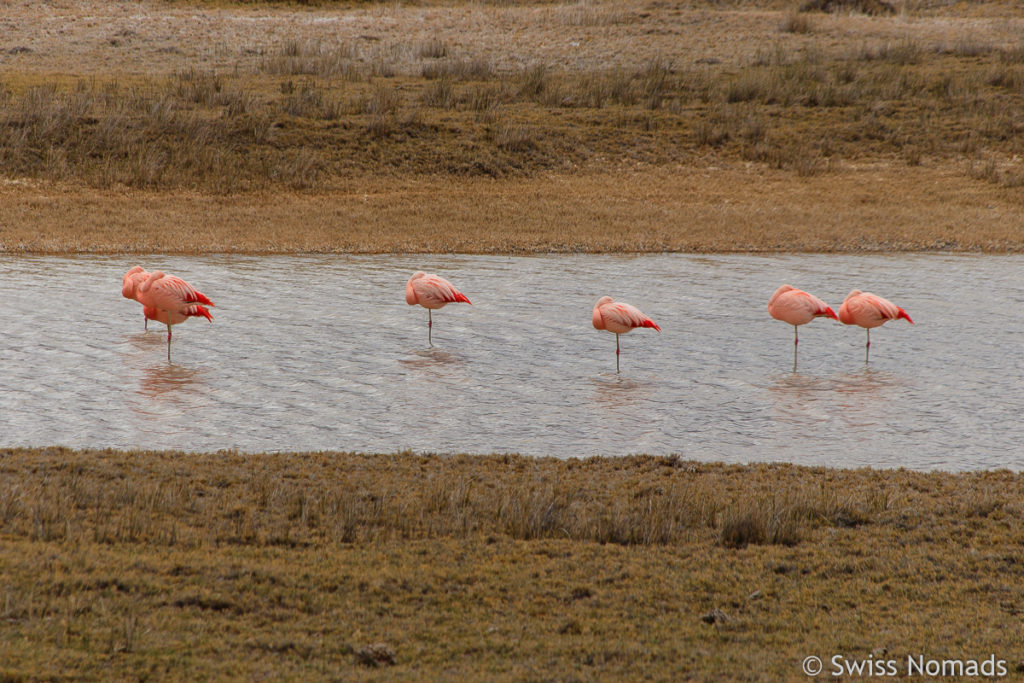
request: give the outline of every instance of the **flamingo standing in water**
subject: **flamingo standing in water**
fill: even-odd
[[[405,296],[406,300],[409,305],[419,304],[428,310],[428,342],[432,347],[432,310],[441,308],[449,303],[462,302],[472,305],[469,299],[458,290],[447,280],[437,275],[418,271],[412,275],[406,285]]]
[[[123,282],[122,295],[126,298],[135,300],[141,303],[138,290],[141,285],[150,274],[140,266],[135,266],[126,272],[123,278]],[[144,329],[148,329],[148,318],[144,315]]]
[[[836,313],[821,299],[797,288],[784,284],[778,288],[769,300],[768,309],[771,317],[788,323],[794,326],[794,373],[796,370],[797,362],[798,326],[808,323],[817,317],[827,317],[838,320]]]
[[[841,322],[848,325],[857,325],[866,329],[867,337],[865,360],[866,364],[869,358],[870,342],[870,329],[880,326],[889,320],[904,319],[913,324],[912,319],[904,310],[891,302],[875,294],[858,290],[853,290],[847,296],[840,308],[838,317]]]
[[[660,332],[660,328],[652,319],[630,304],[622,302],[615,302],[610,296],[604,296],[598,300],[594,307],[592,315],[592,321],[594,328],[616,333],[616,371],[619,372],[619,358],[620,352],[619,335],[627,333],[636,328],[652,328]]]
[[[144,307],[144,313],[147,319],[152,319],[167,325],[168,363],[171,359],[172,325],[182,323],[189,318],[201,316],[212,322],[212,315],[205,306],[216,306],[209,298],[184,280],[175,276],[166,275],[161,271],[154,271],[139,285],[137,297]]]

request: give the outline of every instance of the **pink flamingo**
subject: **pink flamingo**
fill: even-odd
[[[794,326],[794,371],[796,370],[798,337],[798,326],[808,323],[817,317],[827,317],[838,320],[836,313],[822,300],[806,292],[786,284],[778,288],[769,300],[768,309],[771,317],[788,323]]]
[[[141,302],[138,291],[139,287],[150,274],[140,266],[135,266],[126,272],[123,278],[123,282],[122,295],[126,298],[135,300]],[[148,329],[148,318],[144,316],[144,329]]]
[[[870,343],[870,329],[880,326],[889,320],[904,319],[913,324],[912,318],[901,308],[889,301],[872,293],[853,290],[847,296],[840,308],[838,316],[840,322],[849,325],[857,325],[866,329],[867,337],[865,362],[868,362]]]
[[[409,305],[419,304],[428,310],[428,342],[432,347],[432,310],[443,308],[447,303],[462,302],[472,305],[469,299],[458,290],[447,280],[437,275],[418,271],[412,275],[406,285],[405,296],[406,300]]]
[[[212,322],[212,315],[205,306],[216,306],[211,300],[184,280],[175,276],[169,276],[160,271],[154,271],[139,285],[137,297],[144,307],[144,314],[147,319],[152,319],[167,325],[168,363],[171,359],[172,325],[182,323],[189,318],[201,316]]]
[[[619,373],[619,358],[620,352],[619,335],[627,333],[636,328],[652,328],[660,332],[660,327],[649,317],[632,305],[622,302],[615,302],[610,296],[604,296],[597,301],[594,307],[592,315],[592,321],[594,328],[616,333],[616,368]]]

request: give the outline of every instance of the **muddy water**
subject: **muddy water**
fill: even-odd
[[[1024,258],[993,256],[730,256],[652,255],[525,257],[432,256],[314,257],[7,257],[0,259],[3,329],[0,351],[0,445],[267,451],[311,450],[504,452],[571,457],[649,453],[728,462],[781,461],[812,465],[941,469],[1024,468],[1023,316]],[[767,316],[766,299],[784,281],[816,293],[836,308],[852,287],[874,291],[905,307],[917,323],[893,322],[873,331],[870,364],[864,361],[864,331],[821,319],[801,328],[798,367],[793,370],[792,328]],[[154,323],[144,332],[141,306],[120,296],[121,274],[135,263],[184,276],[216,302],[214,323],[199,319],[175,327],[171,364],[167,362],[164,326]],[[615,337],[591,328],[591,306],[604,293],[635,304],[659,322],[663,332],[644,330],[622,336],[621,374],[615,374]],[[404,282],[418,268],[448,276],[474,303],[450,305],[434,314],[433,348],[427,346],[426,310],[404,303]]]

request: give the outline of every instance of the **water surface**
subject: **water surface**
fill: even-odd
[[[729,462],[782,461],[811,465],[945,469],[1024,468],[1021,371],[1024,324],[1017,312],[1024,297],[1024,258],[1011,256],[898,255],[894,256],[727,256],[649,255],[523,257],[438,256],[306,257],[0,257],[0,294],[5,302],[0,360],[0,445],[266,451],[327,450],[518,453],[564,457],[650,453]],[[792,328],[767,316],[766,300],[783,281],[813,292],[837,308],[850,288],[875,291],[907,309],[917,325],[899,321],[873,331],[871,361],[864,364],[864,331],[821,318],[802,328],[798,370],[793,372]],[[120,296],[121,275],[135,263],[183,276],[217,302],[212,325],[199,318],[174,328],[173,364],[167,363],[164,327],[154,322],[144,332],[141,306]],[[647,329],[622,336],[622,374],[615,374],[615,336],[591,328],[592,305],[604,293],[635,304],[660,323],[662,334]],[[419,268],[449,277],[474,303],[448,306],[434,314],[434,349],[427,346],[426,310],[404,303],[404,282]]]

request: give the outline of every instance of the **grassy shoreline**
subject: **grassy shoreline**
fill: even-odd
[[[148,0],[126,7],[85,0],[50,16],[20,5],[10,9],[10,46],[0,57],[0,253],[344,253],[745,252],[1024,251],[1022,145],[1024,50],[1019,37],[1024,15],[1014,3],[907,2],[891,13],[883,3],[852,2],[835,12],[804,11],[776,2],[677,5],[645,2],[427,3],[167,3]]]
[[[1017,640],[1024,573],[1016,553],[1024,537],[1018,521],[1024,508],[1024,476],[1006,471],[955,473],[810,468],[776,464],[734,466],[658,457],[570,460],[509,456],[313,453],[274,454],[139,452],[50,448],[0,450],[4,629],[0,629],[0,671],[11,680],[70,675],[87,678],[281,677],[518,679],[613,678],[732,678],[799,681],[802,657],[841,654],[849,659],[1004,658],[1011,673],[1024,671]]]

